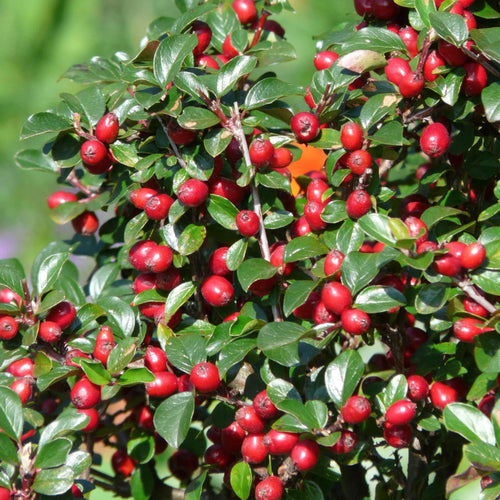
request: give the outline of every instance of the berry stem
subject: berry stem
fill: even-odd
[[[26,303],[27,323],[31,326],[36,323],[36,316],[34,313],[33,305],[27,283],[26,279],[22,279],[22,285],[24,297],[25,305]]]
[[[73,126],[77,135],[78,135],[88,140],[94,140],[96,139],[94,135],[86,132],[82,129],[80,121],[80,114],[76,113],[73,114],[73,119],[74,121]]]
[[[432,27],[427,33],[424,40],[422,48],[420,52],[418,63],[416,69],[416,74],[422,74],[425,62],[427,58],[432,43],[436,36],[435,30]]]
[[[82,184],[78,178],[77,177],[74,170],[72,170],[65,180],[78,189],[87,196],[89,197],[93,194],[91,190]]]
[[[270,13],[263,9],[257,25],[253,39],[250,46],[252,48],[259,42],[263,29],[263,27],[267,18],[270,14]]]
[[[462,45],[461,49],[466,55],[483,66],[483,67],[498,79],[500,79],[500,72],[492,65],[481,56],[475,53],[466,47]]]
[[[474,287],[467,278],[460,280],[456,280],[458,287],[467,295],[473,300],[477,303],[485,308],[489,313],[493,314],[497,312],[497,308],[492,304],[484,297],[478,293]]]
[[[183,169],[187,169],[187,165],[185,161],[182,157],[177,146],[170,136],[168,130],[168,128],[166,124],[160,116],[159,118],[160,124],[169,142],[170,146],[180,165]]]

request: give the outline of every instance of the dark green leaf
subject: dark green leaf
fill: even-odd
[[[178,121],[181,126],[186,129],[202,130],[210,127],[216,124],[220,121],[216,115],[207,109],[193,106],[190,106],[185,108],[182,114],[179,118]]]
[[[238,56],[233,58],[228,62],[222,66],[217,75],[216,87],[217,95],[220,98],[229,92],[240,78],[249,73],[254,69],[257,63],[257,59],[255,57],[246,55]]]
[[[464,448],[464,455],[474,467],[481,471],[495,472],[500,470],[500,449],[496,446],[481,442],[476,442],[469,445]]]
[[[37,385],[40,390],[43,391],[45,390],[53,384],[65,379],[69,376],[70,373],[78,370],[74,367],[62,365],[60,366],[56,366],[46,373],[41,374],[37,379]]]
[[[228,370],[237,363],[243,360],[248,353],[256,347],[256,338],[243,338],[230,343],[222,349],[219,355],[219,359],[217,364],[221,378],[224,377]]]
[[[231,468],[230,481],[231,487],[234,493],[242,500],[246,500],[249,498],[252,487],[252,470],[249,464],[245,462],[239,462]]]
[[[227,147],[231,141],[232,137],[231,133],[227,129],[223,128],[213,129],[206,131],[203,138],[203,143],[205,148],[210,155],[214,158],[222,153]]]
[[[112,264],[107,264],[97,269],[97,271],[93,274],[89,284],[89,294],[93,301],[97,301],[106,289],[111,286],[114,281],[116,281],[119,276],[120,272],[120,266],[116,263],[110,263]]]
[[[155,478],[149,464],[145,464],[143,465],[139,465],[134,471],[132,475],[131,482],[131,492],[133,496],[134,500],[146,500],[150,499],[152,493],[154,488],[155,482]]]
[[[79,215],[85,211],[85,205],[81,203],[75,201],[73,202],[69,202],[63,203],[59,205],[52,209],[49,214],[51,219],[58,224],[64,224],[72,220]]]
[[[180,235],[178,239],[178,251],[180,254],[185,256],[190,255],[197,251],[203,244],[205,240],[206,236],[206,227],[192,224],[189,224],[183,231]]]
[[[374,133],[372,137],[372,141],[385,145],[396,146],[404,145],[408,145],[409,141],[403,137],[403,128],[402,124],[398,121],[391,121],[384,125]]]
[[[204,3],[200,5],[195,4],[196,6],[183,14],[176,19],[171,28],[172,33],[177,34],[181,32],[194,21],[204,15],[210,12],[216,8],[214,4],[208,3]]]
[[[481,94],[481,98],[484,108],[486,117],[488,121],[492,123],[500,121],[500,82],[496,81],[484,89]]]
[[[373,280],[376,275],[378,274],[379,270],[376,264],[378,255],[359,252],[350,252],[344,259],[341,265],[341,273],[344,284],[350,289],[352,294],[355,294]]]
[[[446,286],[438,283],[434,284],[424,285],[418,292],[415,301],[415,309],[421,314],[431,314],[439,310],[446,302],[448,295]]]
[[[363,129],[367,131],[375,124],[384,118],[397,104],[397,100],[394,95],[382,94],[378,94],[369,98],[367,102],[363,106],[360,115],[361,124]]]
[[[118,379],[118,383],[121,385],[135,385],[141,383],[146,383],[154,381],[155,377],[148,369],[144,368],[130,368],[123,373]]]
[[[349,219],[342,224],[342,225],[337,232],[336,237],[336,248],[346,255],[353,251],[359,250],[364,240],[364,234],[358,224]]]
[[[106,312],[112,328],[120,332],[125,336],[131,336],[135,327],[135,315],[130,305],[126,302],[118,297],[113,297],[104,297],[100,299],[98,305],[103,308]]]
[[[445,103],[451,106],[455,105],[458,100],[463,80],[466,72],[461,68],[457,68],[448,74],[442,76],[435,81],[434,89],[441,97]]]
[[[326,205],[321,214],[321,219],[328,223],[334,224],[346,220],[348,217],[346,210],[346,205],[345,201],[341,200],[333,200]]]
[[[170,292],[165,303],[165,318],[167,322],[187,301],[192,295],[196,289],[196,285],[191,282],[184,282],[179,285]]]
[[[248,50],[248,53],[257,56],[259,67],[264,67],[289,61],[296,59],[296,54],[294,46],[290,43],[284,40],[280,40],[273,42],[267,40],[256,45],[255,47]]]
[[[242,238],[231,245],[228,250],[226,256],[226,264],[229,270],[234,271],[238,269],[241,264],[244,260],[246,252],[248,245],[248,238]]]
[[[15,154],[15,163],[21,168],[27,170],[39,170],[51,172],[57,172],[59,167],[55,161],[48,155],[44,154],[41,150],[35,149],[24,149]]]
[[[107,385],[111,381],[111,377],[108,371],[104,367],[101,362],[83,359],[80,361],[80,365],[87,376],[92,383],[99,385]]]
[[[20,439],[23,428],[23,416],[22,405],[19,396],[11,389],[0,385],[0,429],[11,438],[17,441]]]
[[[33,285],[39,294],[42,294],[50,288],[58,278],[64,264],[67,260],[69,256],[69,252],[62,252],[60,253],[56,253],[47,256],[41,261],[36,274],[32,276]]]
[[[255,282],[262,279],[266,279],[270,278],[276,274],[277,270],[270,262],[260,258],[254,258],[244,261],[237,270],[238,279],[242,287],[246,291],[248,291],[249,287]]]
[[[428,28],[430,27],[429,14],[436,11],[435,4],[433,0],[414,0],[414,5],[419,16],[424,25]]]
[[[366,50],[368,46],[370,50],[379,53],[385,53],[395,51],[405,52],[407,51],[406,47],[399,36],[387,30],[381,28],[365,27],[357,32],[342,45],[342,53],[349,53],[358,50]]]
[[[285,380],[277,378],[271,381],[268,385],[266,391],[268,396],[275,405],[279,404],[281,401],[293,399],[302,402],[302,398],[296,388],[289,382]]]
[[[474,350],[474,355],[477,366],[483,373],[500,373],[500,341],[498,333],[494,332],[490,333],[484,333],[476,337],[476,346]]]
[[[325,372],[325,384],[327,391],[337,408],[341,408],[353,393],[363,374],[364,370],[364,363],[358,351],[352,350],[348,350],[343,352],[333,361],[329,364]]]
[[[273,322],[265,325],[258,334],[257,341],[257,347],[262,350],[267,357],[285,366],[292,366],[300,362],[299,340],[303,337],[306,331],[304,327],[295,323],[287,322]]]
[[[381,214],[371,213],[365,215],[359,219],[358,223],[362,230],[370,237],[375,240],[391,246],[394,245],[395,241],[390,225],[388,216]]]
[[[171,337],[166,344],[166,351],[169,361],[172,365],[186,373],[190,373],[195,364],[205,361],[207,355],[206,351],[207,347],[207,340],[199,334],[189,334],[176,337]]]
[[[133,358],[135,354],[137,346],[137,341],[131,337],[117,342],[117,345],[110,351],[107,363],[107,368],[110,374],[117,374],[124,370],[124,369]]]
[[[283,306],[283,311],[285,316],[289,316],[293,311],[293,310],[301,305],[306,301],[310,294],[316,287],[318,283],[312,280],[306,281],[295,281],[290,284],[285,293],[284,301]]]
[[[56,420],[47,425],[43,430],[40,437],[39,445],[40,447],[58,437],[68,434],[72,434],[77,430],[84,428],[88,422],[88,416],[81,413],[78,413],[76,409],[67,409],[58,416]]]
[[[285,96],[300,94],[302,93],[302,88],[295,85],[284,82],[276,78],[269,77],[259,81],[248,91],[245,101],[245,107],[249,110],[262,107],[268,105]]]
[[[405,296],[399,291],[392,287],[388,286],[372,286],[364,289],[357,295],[355,302],[355,306],[363,310],[369,314],[384,312],[406,304]]]
[[[154,421],[156,431],[167,441],[169,445],[178,449],[186,437],[190,427],[194,409],[194,397],[192,392],[181,392],[173,395],[159,405],[155,412]]]
[[[319,257],[328,253],[329,249],[319,239],[316,235],[309,233],[309,234],[295,238],[286,245],[284,255],[284,262],[294,262],[306,259]]]
[[[25,274],[23,266],[19,260],[14,258],[9,259],[4,259],[0,260],[0,284],[13,291],[22,297],[24,294],[22,282],[25,278]]]
[[[287,226],[293,222],[294,218],[293,213],[286,211],[277,211],[269,213],[264,220],[264,225],[266,229],[272,230],[281,228]]]
[[[271,189],[282,190],[287,192],[291,192],[290,182],[287,177],[283,175],[276,171],[271,171],[265,174],[258,172],[256,175],[256,179],[259,185],[265,186]]]
[[[70,466],[64,465],[63,466],[51,469],[43,469],[38,472],[33,483],[33,489],[34,491],[43,495],[54,496],[63,494],[70,489],[74,481],[74,473]]]
[[[404,375],[398,374],[391,378],[383,392],[382,396],[385,410],[395,402],[405,398],[408,390],[408,386],[406,378]]]
[[[153,458],[155,451],[155,442],[152,436],[144,433],[136,437],[131,437],[127,442],[127,452],[132,458],[136,460],[140,463],[146,463]]]
[[[487,58],[499,63],[500,63],[500,50],[499,46],[500,38],[500,27],[491,27],[493,28],[472,29],[469,34],[480,50]]]
[[[2,432],[0,435],[0,461],[6,463],[12,464],[13,465],[17,465],[19,461],[17,453],[17,449],[10,437],[6,434]]]
[[[453,44],[456,46],[460,46],[467,40],[469,33],[465,19],[460,15],[447,12],[431,12],[429,15],[430,26],[435,30],[440,37]]]
[[[21,134],[21,139],[25,139],[49,133],[56,134],[64,130],[68,130],[72,128],[71,122],[65,117],[56,114],[52,112],[42,112],[31,115],[24,124]]]
[[[434,206],[436,207],[431,207],[424,211],[420,219],[430,228],[437,224],[438,222],[447,218],[455,216],[459,214],[465,214],[465,212],[451,207],[441,206]]]
[[[472,274],[471,278],[473,283],[486,293],[490,293],[494,295],[500,295],[500,273],[495,270],[478,270]]]
[[[222,196],[211,194],[207,204],[207,210],[214,220],[227,229],[236,230],[237,228],[235,219],[239,212],[232,202]]]
[[[190,482],[186,489],[185,494],[184,500],[200,500],[202,494],[204,482],[205,482],[208,472],[208,470],[204,470],[199,476]]]
[[[496,441],[493,426],[491,422],[485,414],[480,410],[468,404],[460,403],[449,403],[443,411],[444,423],[448,430],[458,433],[471,442],[482,442],[495,445]]]
[[[143,211],[128,221],[125,228],[124,237],[124,244],[128,245],[135,241],[141,233],[143,228],[147,223],[149,219],[146,213]]]
[[[44,469],[48,468],[57,467],[64,464],[66,461],[67,456],[72,446],[72,442],[66,438],[58,438],[47,442],[39,448],[37,454],[35,461],[35,467]]]
[[[105,113],[105,100],[103,94],[97,86],[89,86],[78,93],[77,96],[79,102],[90,125],[95,126],[100,119]]]

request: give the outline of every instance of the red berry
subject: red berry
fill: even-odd
[[[415,242],[417,246],[421,245],[423,243],[427,240],[428,234],[428,229],[426,225],[422,220],[417,217],[409,216],[404,219],[404,222],[407,227],[409,231],[409,236],[412,238],[417,238]]]
[[[376,18],[382,20],[388,20],[393,18],[399,13],[400,7],[392,0],[372,0],[371,14]]]
[[[236,14],[239,20],[242,24],[246,24],[254,22],[257,18],[257,10],[255,4],[253,0],[233,0],[232,7]]]
[[[479,316],[485,317],[490,313],[483,306],[474,301],[468,297],[464,297],[463,302],[464,308],[466,312]]]
[[[316,308],[321,299],[321,295],[318,293],[313,291],[309,295],[305,302],[293,310],[293,314],[297,317],[301,319],[313,320],[314,318]]]
[[[232,453],[239,453],[241,449],[241,446],[246,435],[246,431],[234,420],[231,424],[220,431],[220,442],[224,447],[227,450]]]
[[[72,366],[78,368],[80,368],[80,366],[77,362],[73,360],[73,358],[80,357],[86,358],[87,359],[91,359],[89,355],[85,353],[78,349],[72,349],[66,353],[65,360],[65,364],[68,366]]]
[[[195,57],[195,64],[196,66],[209,67],[218,70],[220,67],[218,63],[214,58],[209,55],[204,54]]]
[[[423,131],[420,138],[420,147],[425,154],[432,158],[438,157],[444,154],[447,150],[451,141],[448,131],[444,125],[438,122],[436,122],[427,126]]]
[[[96,338],[96,341],[93,353],[95,359],[99,360],[106,367],[109,355],[111,351],[116,345],[113,334],[112,329],[108,326],[105,325],[101,326]]]
[[[179,271],[175,268],[171,266],[165,271],[156,274],[156,284],[157,288],[161,290],[170,291],[176,287],[181,283],[181,276]]]
[[[334,453],[339,454],[344,454],[348,453],[352,451],[356,445],[358,440],[357,434],[352,431],[344,429],[341,429],[339,438],[337,442],[333,446],[329,446],[328,449]]]
[[[179,186],[177,194],[180,201],[185,205],[189,207],[196,207],[204,203],[209,194],[208,185],[204,182],[197,179],[189,179],[183,183]]]
[[[320,202],[312,201],[308,201],[304,207],[304,216],[310,228],[314,231],[320,231],[326,228],[327,225],[328,224],[321,219],[321,214],[325,208],[325,204]]]
[[[244,193],[243,188],[239,186],[233,181],[229,179],[224,178],[220,178],[210,184],[210,193],[218,195],[223,197],[231,201],[234,205],[238,205],[241,201],[243,197]]]
[[[11,491],[6,488],[0,487],[0,500],[11,500],[12,497],[11,492]]]
[[[342,145],[347,151],[351,151],[360,150],[363,144],[363,132],[357,123],[353,122],[349,122],[344,124],[341,130],[341,134],[340,138]],[[370,158],[370,164],[371,162],[371,156]]]
[[[242,210],[237,214],[236,219],[236,224],[241,235],[245,237],[250,237],[255,235],[259,231],[260,225],[260,220],[258,216],[254,211],[250,210]]]
[[[118,136],[119,130],[119,121],[117,116],[113,113],[108,113],[101,118],[97,124],[95,131],[96,138],[103,143],[108,144],[115,142]]]
[[[410,73],[402,77],[398,85],[401,95],[406,98],[416,97],[421,93],[424,88],[425,84],[425,79],[421,73],[414,72],[410,72]]]
[[[156,397],[167,397],[177,392],[178,386],[177,377],[172,373],[167,371],[163,371],[154,373],[155,381],[146,383],[146,392],[149,396]]]
[[[436,257],[432,265],[433,269],[438,273],[447,276],[451,277],[456,276],[461,272],[462,267],[459,259],[449,253]]]
[[[286,246],[286,242],[280,242],[275,244],[271,248],[271,252],[270,261],[272,265],[278,268],[278,273],[283,276],[288,276],[293,270],[296,264],[292,263],[284,263],[284,254]]]
[[[45,320],[57,323],[61,329],[67,328],[72,324],[76,317],[76,309],[71,303],[67,301],[63,301],[52,308],[48,313]]]
[[[62,329],[57,323],[49,321],[45,321],[40,323],[39,328],[39,337],[46,342],[51,343],[57,342],[60,338],[62,334]]]
[[[139,209],[144,209],[146,203],[151,197],[156,195],[157,191],[153,189],[147,188],[140,188],[132,191],[129,196],[129,199],[134,206]]]
[[[370,319],[369,315],[365,312],[359,309],[347,309],[342,312],[341,317],[342,328],[347,332],[354,335],[361,335],[365,333],[369,330],[370,326]]]
[[[204,455],[204,461],[207,465],[211,465],[221,470],[225,469],[233,460],[233,455],[220,444],[215,444],[208,447]]]
[[[464,66],[468,59],[467,55],[461,51],[461,49],[450,43],[444,40],[440,40],[438,47],[438,52],[441,57],[446,61],[446,63],[452,66]]]
[[[313,320],[314,320],[315,324],[331,323],[335,323],[339,320],[338,315],[334,314],[328,309],[323,301],[320,301],[315,308]],[[348,308],[351,306],[349,304]]]
[[[193,22],[191,29],[191,32],[196,34],[198,39],[198,44],[193,50],[193,55],[200,55],[206,50],[210,43],[212,36],[212,32],[208,24],[199,20]]]
[[[165,351],[159,347],[152,346],[148,346],[146,349],[144,361],[145,361],[145,367],[154,373],[166,371],[167,367],[167,357]]]
[[[471,318],[463,318],[456,321],[453,326],[453,332],[456,338],[464,342],[473,342],[473,338],[477,335],[483,332],[483,328],[481,322],[475,319]]]
[[[398,425],[407,424],[411,422],[416,414],[416,404],[411,401],[404,399],[397,401],[390,405],[385,414],[386,421],[394,425]]]
[[[459,398],[457,390],[449,384],[449,380],[445,382],[434,382],[430,389],[430,398],[433,405],[437,408],[443,410],[447,404],[458,401]]]
[[[316,68],[318,70],[328,69],[338,58],[338,54],[332,51],[326,50],[320,52],[316,54],[313,61]]]
[[[253,406],[258,416],[266,420],[275,418],[279,416],[280,412],[272,402],[267,395],[267,391],[263,390],[255,396],[253,402]]]
[[[160,273],[165,271],[171,266],[173,259],[173,253],[169,246],[163,245],[155,245],[147,254],[144,260],[144,264],[147,270],[156,273]]]
[[[0,316],[0,339],[5,340],[9,340],[15,337],[18,331],[18,325],[16,321],[13,317],[9,316]]]
[[[411,59],[418,54],[417,42],[418,36],[418,32],[410,26],[401,29],[398,34],[406,46]]]
[[[230,32],[224,40],[222,48],[223,55],[229,60],[239,55],[240,53],[234,46],[231,39],[231,34]]]
[[[167,217],[170,209],[174,201],[169,195],[165,194],[155,194],[147,199],[144,205],[144,210],[147,215],[150,219],[157,220],[161,220]]]
[[[320,304],[323,303],[330,312],[337,315],[341,315],[346,310],[351,308],[353,300],[351,293],[347,287],[338,282],[333,281],[325,284],[321,292],[321,300]]]
[[[347,166],[354,174],[358,175],[362,175],[367,169],[371,167],[372,162],[372,158],[369,152],[365,150],[359,149],[350,153],[347,159]]]
[[[257,168],[262,168],[269,165],[273,157],[274,151],[274,147],[270,141],[266,139],[260,138],[256,138],[251,144],[249,148],[249,153],[252,164]]]
[[[354,395],[349,398],[341,409],[341,413],[343,420],[347,423],[353,424],[357,424],[362,422],[366,420],[370,415],[371,411],[371,407],[369,402],[367,398],[360,396]]]
[[[23,405],[27,403],[31,397],[32,394],[31,381],[28,377],[23,377],[16,380],[10,384],[10,388],[19,395],[19,396]]]
[[[129,251],[129,260],[132,266],[138,271],[145,272],[149,270],[146,264],[146,259],[149,253],[157,247],[157,245],[154,241],[148,240],[144,240],[138,242],[133,245]]]
[[[264,442],[269,452],[273,455],[283,455],[288,454],[299,441],[299,434],[295,433],[287,432],[272,429],[264,436]]]
[[[79,215],[71,221],[72,226],[76,233],[85,236],[91,236],[98,230],[99,226],[99,222],[94,212],[86,211]]]
[[[231,274],[231,272],[228,268],[226,263],[227,253],[229,247],[220,247],[213,252],[210,257],[208,265],[211,272],[216,275],[223,276],[227,276]]]
[[[387,80],[397,85],[401,82],[402,78],[411,73],[411,69],[409,63],[404,59],[397,57],[393,57],[387,60],[387,65],[384,69]]]
[[[245,462],[256,464],[262,462],[268,455],[268,451],[264,443],[264,434],[252,434],[245,437],[241,446],[241,453]]]
[[[412,434],[411,428],[408,424],[398,425],[394,425],[388,422],[384,423],[384,437],[388,444],[395,448],[402,448],[410,446]]]
[[[475,269],[482,265],[486,257],[486,251],[484,246],[481,243],[477,242],[468,245],[464,248],[460,258],[461,265],[466,269]]]
[[[264,420],[259,416],[257,414],[253,406],[242,406],[237,410],[235,415],[235,419],[242,429],[246,431],[250,434],[255,434],[262,433],[266,425]]]
[[[298,442],[291,450],[290,456],[296,467],[300,471],[306,471],[314,467],[319,459],[320,451],[318,444],[314,441],[309,439],[305,439]]]
[[[423,71],[424,76],[427,81],[431,82],[437,79],[439,75],[433,72],[439,67],[443,67],[446,66],[446,62],[437,51],[433,50],[433,51],[429,52],[424,64]]]
[[[215,307],[221,307],[227,305],[233,301],[234,295],[234,290],[232,284],[224,277],[216,275],[212,275],[203,282],[201,289],[202,296],[207,303]]]
[[[344,259],[344,254],[338,250],[334,249],[329,251],[325,258],[324,265],[324,270],[325,274],[331,278],[336,279],[340,278],[340,270],[342,263]]]
[[[189,144],[195,140],[197,136],[197,131],[183,128],[174,120],[171,120],[167,126],[169,138],[177,145],[185,145]]]
[[[78,199],[74,193],[62,191],[57,191],[47,197],[47,203],[50,209],[52,209],[61,204],[68,202],[76,202]]]
[[[168,461],[169,468],[173,475],[182,481],[187,481],[198,467],[198,456],[191,451],[186,449],[179,449],[172,454]]]
[[[104,173],[108,170],[112,163],[107,147],[100,141],[96,140],[88,140],[81,145],[80,153],[84,167],[92,174],[98,175]]]
[[[306,195],[308,202],[316,202],[322,204],[327,203],[331,198],[323,199],[323,195],[329,188],[327,183],[321,179],[314,179],[307,185]]]
[[[354,6],[356,11],[358,15],[363,16],[366,14],[371,14],[372,12],[372,8],[373,0],[354,0]]]
[[[292,151],[288,149],[283,147],[274,148],[273,155],[269,163],[270,167],[274,169],[279,169],[284,168],[290,165],[293,160],[293,155]]]
[[[315,139],[318,134],[319,130],[319,121],[315,115],[309,112],[300,112],[292,117],[291,124],[291,128],[296,137],[299,142],[303,142],[307,143]]]
[[[11,304],[9,303],[15,302],[18,306],[21,305],[22,301],[21,297],[17,294],[11,290],[7,288],[0,288],[0,303]]]
[[[429,392],[429,386],[425,378],[419,375],[412,375],[407,378],[408,388],[408,397],[413,401],[420,401],[424,399],[428,396]]]
[[[130,476],[134,470],[136,466],[136,461],[131,458],[124,450],[118,450],[114,452],[111,458],[112,467],[115,473],[120,474],[126,477]]]
[[[99,413],[95,408],[89,408],[87,409],[78,409],[77,412],[86,415],[89,417],[89,421],[85,427],[80,430],[83,432],[92,432],[98,428],[100,418]]]
[[[371,200],[369,194],[365,190],[361,189],[357,189],[351,193],[348,197],[346,201],[346,210],[349,217],[353,219],[357,219],[361,217],[369,212],[371,208]]]
[[[279,477],[275,476],[269,476],[257,484],[255,490],[255,496],[256,500],[281,500],[284,490],[283,485]]]
[[[13,375],[13,376],[18,377],[33,376],[33,372],[34,362],[29,358],[22,358],[13,362],[8,366],[7,371]]]
[[[101,398],[101,388],[93,383],[87,378],[81,378],[76,382],[71,390],[70,395],[71,400],[75,407],[79,409],[85,409],[92,408],[100,402]]]
[[[204,392],[213,392],[220,386],[220,378],[218,369],[213,363],[207,362],[202,362],[197,364],[191,369],[190,380],[197,391]]]
[[[479,95],[486,86],[487,84],[487,75],[486,71],[482,65],[478,63],[474,62],[470,62],[464,65],[466,73],[464,80],[463,80],[461,89],[464,94],[468,96],[472,96]]]

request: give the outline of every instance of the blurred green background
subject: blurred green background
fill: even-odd
[[[21,170],[14,163],[13,157],[16,151],[28,147],[18,139],[23,123],[30,114],[56,106],[60,92],[73,92],[78,89],[70,81],[58,79],[71,65],[87,61],[94,55],[108,57],[118,50],[135,54],[150,21],[159,16],[175,16],[178,11],[173,0],[148,0],[140,2],[129,0],[88,0],[81,2],[62,0],[25,0],[21,2],[9,1],[0,2],[0,128],[0,173],[1,177],[0,216],[0,258],[19,257],[28,269],[34,257],[48,242],[71,234],[71,227],[58,226],[50,220],[45,198],[57,188],[55,176],[43,172]],[[297,61],[288,63],[277,68],[278,73],[283,79],[307,85],[314,67],[312,61],[315,51],[315,43],[311,37],[327,31],[335,24],[355,15],[351,0],[338,0],[334,2],[323,2],[319,0],[290,0],[297,14],[286,13],[276,18],[285,28],[288,40],[295,45],[298,55]]]

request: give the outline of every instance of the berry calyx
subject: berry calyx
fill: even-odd
[[[102,142],[97,140],[90,140],[83,143],[80,149],[80,153],[84,167],[92,174],[98,175],[104,173],[108,170],[112,163],[108,150]]]
[[[275,476],[269,476],[257,484],[255,490],[255,496],[256,500],[281,500],[284,490],[283,485],[279,477]]]

